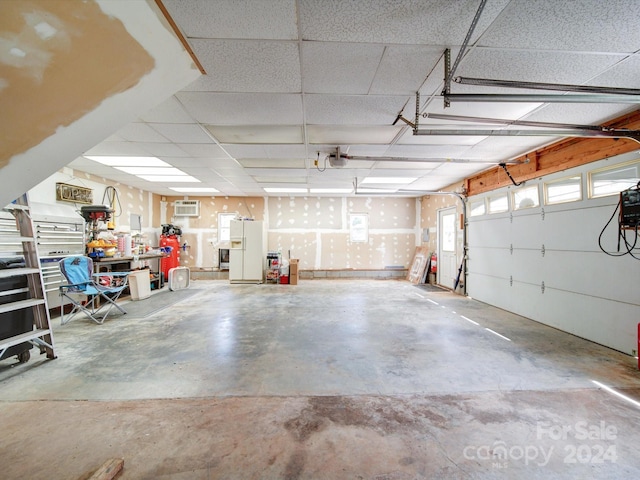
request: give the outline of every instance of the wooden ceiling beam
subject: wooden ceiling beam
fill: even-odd
[[[614,138],[568,138],[560,141],[546,147],[529,152],[513,160],[523,162],[507,166],[508,170],[517,182],[529,180],[617,155],[640,149],[640,144],[630,139]],[[497,166],[465,179],[464,183],[466,191],[469,196],[483,193],[513,184],[501,167]],[[640,109],[603,124],[607,127],[640,130]]]

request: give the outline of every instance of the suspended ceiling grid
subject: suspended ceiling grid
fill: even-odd
[[[225,195],[266,195],[264,187],[348,188],[368,177],[414,177],[412,184],[382,184],[385,189],[437,190],[478,172],[559,139],[554,137],[415,136],[403,122],[392,125],[399,112],[414,121],[416,91],[421,93],[420,113],[597,125],[636,108],[630,104],[452,103],[448,109],[443,106],[444,49],[449,47],[455,60],[480,4],[480,0],[432,1],[381,0],[377,1],[259,0],[228,1],[190,0],[162,0],[166,8],[207,73],[85,153],[93,155],[153,155],[197,178],[200,186],[213,187]],[[629,14],[637,8],[637,1],[488,0],[455,75],[506,80],[640,88],[640,16]],[[173,183],[152,183],[80,157],[71,163],[72,167],[160,194],[171,196]],[[321,170],[337,145],[350,156],[385,156],[385,161],[348,160],[345,167],[319,171],[313,164],[319,153]],[[450,93],[550,93],[524,90],[452,84]],[[509,128],[420,118],[420,126],[436,129]]]

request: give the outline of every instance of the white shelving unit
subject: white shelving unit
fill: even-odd
[[[279,283],[280,272],[281,262],[281,256],[279,252],[268,252],[267,257],[266,283]]]

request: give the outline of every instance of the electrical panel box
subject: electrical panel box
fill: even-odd
[[[640,189],[636,189],[635,188],[621,192],[620,206],[620,223],[622,227],[636,227],[640,226]]]
[[[180,200],[174,202],[174,216],[199,216],[200,204],[200,200]]]

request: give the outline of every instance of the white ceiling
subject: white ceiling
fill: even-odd
[[[81,157],[70,163],[75,168],[163,195],[177,195],[168,187],[213,187],[225,195],[266,195],[264,187],[349,188],[369,177],[416,177],[414,184],[379,186],[423,191],[438,190],[471,175],[555,141],[558,137],[519,136],[515,137],[456,135],[413,136],[411,128],[401,121],[393,125],[399,113],[414,122],[417,90],[421,94],[420,112],[563,123],[599,124],[635,109],[638,105],[618,103],[452,103],[448,109],[443,106],[444,50],[449,47],[453,64],[470,28],[481,0],[163,0],[163,3],[207,73],[85,153],[89,155],[154,155],[200,180],[201,184],[152,183]],[[455,76],[612,87],[640,88],[640,19],[637,0],[487,0]],[[561,94],[557,92],[451,84],[451,93]],[[431,129],[494,129],[506,127],[420,118],[420,126]],[[329,166],[325,159],[338,146],[350,156],[386,157],[381,161],[352,159],[342,168]],[[319,168],[313,166],[319,152]]]

